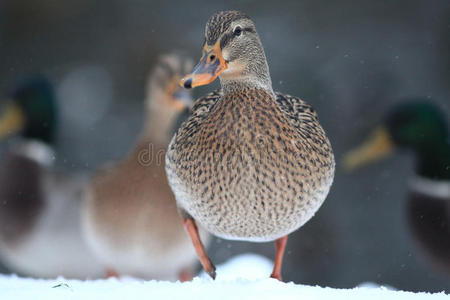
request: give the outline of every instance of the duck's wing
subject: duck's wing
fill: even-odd
[[[309,104],[297,97],[277,92],[275,92],[276,96],[276,101],[280,109],[285,115],[289,120],[297,129],[307,124],[311,125],[318,122],[318,117],[316,111]]]
[[[1,205],[0,214],[0,243],[15,244],[20,242],[25,237],[31,233],[42,214],[42,211],[45,207],[45,195],[42,187],[46,171],[44,167],[37,162],[11,149],[7,149],[4,154],[0,163],[0,201]]]
[[[300,136],[302,141],[308,141],[308,144],[316,150],[327,156],[332,152],[330,143],[324,131],[319,122],[318,116],[315,110],[309,104],[297,97],[277,92],[275,93],[278,106],[290,123],[297,131]]]

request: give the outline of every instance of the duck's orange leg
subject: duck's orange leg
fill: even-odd
[[[283,258],[284,253],[287,241],[287,235],[275,240],[276,254],[276,256],[274,266],[272,273],[270,277],[282,281],[281,270]]]
[[[187,269],[185,269],[180,272],[178,277],[180,282],[183,282],[192,281],[193,277],[191,271]]]
[[[118,273],[114,270],[110,268],[107,268],[105,273],[105,277],[108,278],[118,278],[120,277]]]
[[[200,239],[197,226],[196,227],[195,221],[191,218],[185,218],[183,221],[184,226],[190,237],[197,254],[202,265],[206,273],[208,273],[214,280],[216,276],[215,268],[207,254],[203,244]]]

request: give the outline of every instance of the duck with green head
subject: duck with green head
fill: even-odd
[[[416,159],[415,175],[411,178],[409,187],[410,191],[406,206],[409,225],[413,236],[420,247],[434,263],[438,267],[450,273],[450,138],[448,126],[448,116],[429,100],[415,99],[410,100],[392,109],[385,118],[383,124],[373,133],[371,138],[361,146],[347,154],[344,159],[344,165],[348,170],[352,170],[392,154],[394,149],[408,149],[412,151]]]
[[[12,271],[30,276],[47,277],[63,276],[83,278],[101,275],[101,268],[82,240],[79,223],[81,202],[81,192],[88,179],[83,175],[70,175],[55,171],[52,166],[55,158],[53,149],[57,124],[57,104],[51,83],[44,76],[36,76],[25,81],[14,90],[3,114],[0,118],[0,139],[19,133],[7,146],[0,163],[0,257],[6,266]]]

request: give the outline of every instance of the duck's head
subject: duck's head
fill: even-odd
[[[173,53],[160,56],[155,66],[152,70],[147,85],[147,98],[146,102],[148,108],[153,111],[164,114],[164,112],[173,112],[178,113],[187,107],[192,106],[193,102],[191,92],[179,86],[179,82],[185,73],[191,70],[193,66],[193,62],[191,59],[180,54],[175,54]]]
[[[345,157],[344,164],[347,169],[353,169],[361,166],[389,155],[396,148],[407,148],[411,149],[420,156],[436,154],[436,149],[439,149],[448,144],[449,135],[447,122],[444,114],[434,105],[431,102],[417,99],[411,99],[407,102],[399,105],[389,112],[384,120],[383,124],[372,133],[371,138],[362,145],[354,150],[349,152]]]
[[[28,139],[35,139],[50,144],[54,143],[54,136],[57,119],[57,111],[54,92],[51,83],[44,76],[36,76],[25,81],[16,88],[10,95],[10,99],[0,119],[0,139],[3,139],[12,134],[20,132],[22,136]]]
[[[253,21],[245,14],[238,11],[222,11],[212,16],[207,23],[205,33],[205,40],[203,45],[202,56],[200,61],[194,69],[192,73],[186,76],[181,80],[180,84],[186,88],[191,88],[211,83],[219,76],[223,85],[248,85],[272,90],[271,83],[268,67],[263,49]]]
[[[416,101],[397,106],[387,117],[386,122],[386,126],[392,138],[393,143],[400,147],[408,147],[420,152],[436,146],[440,143],[447,140],[449,135],[445,115],[434,105],[429,102],[423,101]]]

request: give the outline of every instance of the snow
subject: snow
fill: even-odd
[[[217,276],[217,280],[222,281],[232,281],[237,279],[235,278],[252,280],[259,279],[265,279],[269,277],[272,271],[273,265],[273,261],[263,256],[258,255],[254,254],[242,254],[230,259],[229,261],[222,265],[218,265],[216,270]],[[199,277],[207,279],[210,277],[204,272],[202,272]]]
[[[60,278],[49,280],[40,279],[22,278],[12,275],[6,275],[0,276],[0,300],[25,300],[81,299],[106,299],[110,300],[119,299],[193,299],[197,300],[206,299],[300,299],[317,300],[330,299],[336,300],[343,299],[347,300],[358,299],[366,300],[377,299],[389,300],[442,299],[450,300],[450,296],[442,292],[437,294],[395,291],[382,287],[377,287],[372,284],[352,289],[337,289],[280,282],[266,277],[271,273],[272,262],[266,258],[251,254],[245,254],[234,258],[217,268],[217,277],[215,281],[202,274],[191,282],[144,281],[132,278],[96,280],[83,281]]]

